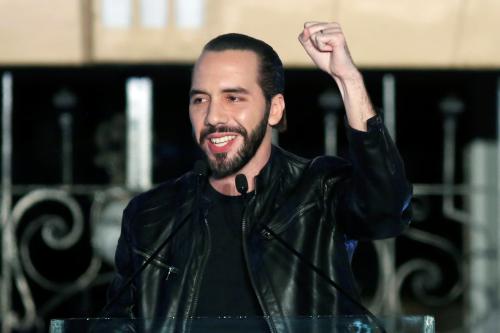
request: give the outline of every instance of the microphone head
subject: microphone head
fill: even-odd
[[[208,166],[206,161],[204,160],[197,160],[194,165],[193,172],[198,176],[204,177],[207,176],[208,172]]]
[[[246,176],[243,174],[238,174],[237,176],[236,174],[235,182],[236,188],[240,194],[244,195],[245,194],[248,192],[248,184]]]

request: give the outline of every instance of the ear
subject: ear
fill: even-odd
[[[277,125],[283,117],[283,113],[285,109],[285,103],[284,96],[281,94],[277,94],[272,98],[271,102],[269,115],[268,120],[268,125],[273,126]]]

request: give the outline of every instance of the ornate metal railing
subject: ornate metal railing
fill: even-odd
[[[40,331],[44,330],[44,320],[59,306],[76,294],[87,292],[94,286],[109,283],[113,270],[103,264],[112,261],[113,248],[118,237],[120,213],[133,193],[124,187],[66,185],[62,186],[14,186],[11,181],[10,161],[12,152],[11,129],[12,104],[11,93],[12,79],[9,73],[3,75],[2,150],[2,204],[1,209],[2,265],[0,284],[1,300],[0,315],[3,333],[36,328]],[[464,306],[464,313],[470,314],[457,320],[455,332],[488,332],[487,320],[498,305],[499,296],[497,291],[488,288],[500,281],[499,247],[495,243],[500,238],[498,208],[493,206],[493,214],[487,217],[487,222],[471,213],[474,209],[457,208],[454,203],[455,197],[460,196],[468,200],[478,194],[488,196],[498,203],[500,176],[489,184],[454,184],[455,174],[455,132],[457,125],[457,115],[460,111],[455,101],[448,100],[448,105],[442,104],[444,116],[443,140],[444,144],[443,169],[443,184],[415,184],[414,189],[415,197],[413,202],[415,221],[430,219],[429,199],[437,196],[443,217],[458,223],[465,229],[479,234],[488,239],[486,253],[474,253],[475,246],[468,244],[461,248],[447,238],[417,227],[411,228],[402,236],[401,242],[408,241],[419,243],[442,253],[449,258],[449,265],[456,269],[456,279],[444,287],[446,272],[441,262],[417,255],[396,266],[396,244],[394,240],[374,242],[373,247],[377,257],[378,275],[375,280],[375,292],[368,301],[370,308],[376,313],[401,313],[405,311],[404,288],[407,284],[415,300],[427,307],[431,316],[441,308],[457,302]],[[46,274],[35,260],[33,251],[43,251],[32,247],[35,242],[43,245],[46,251],[69,251],[82,242],[89,242],[89,262],[82,266],[76,277],[62,281]],[[478,286],[470,269],[475,261],[484,259],[495,266],[492,270],[496,275],[490,277],[488,286]],[[394,102],[394,77],[384,77],[386,117],[395,117]],[[340,108],[340,103],[330,96],[323,97],[324,108]],[[325,118],[326,130],[329,134],[337,122],[328,112]],[[36,299],[32,292],[34,287],[40,288],[50,295],[41,301]],[[31,212],[38,207],[49,203],[53,209],[34,216]],[[336,146],[328,146],[329,140],[325,145],[327,153],[335,153]],[[90,202],[90,210],[86,212],[81,197]],[[496,149],[496,162],[500,161],[498,143]],[[395,124],[394,119],[388,119],[387,124]],[[44,256],[44,264],[51,260]],[[99,238],[109,236],[105,241]]]
[[[17,295],[22,304],[15,306],[11,302],[8,309],[2,309],[2,321],[4,332],[15,330],[25,330],[36,327],[42,332],[48,315],[54,315],[54,309],[71,299],[75,294],[89,292],[89,288],[110,282],[112,275],[112,269],[103,269],[103,263],[107,262],[110,268],[120,228],[120,214],[131,196],[130,192],[118,187],[110,188],[99,186],[77,186],[73,187],[51,187],[30,189],[30,187],[13,187],[13,193],[22,193],[13,206],[9,216],[10,228],[3,228],[2,236],[6,245],[10,250],[4,257],[6,270],[2,275],[2,295]],[[69,251],[82,242],[89,242],[90,258],[87,265],[79,265],[76,277],[65,281],[48,275],[40,269],[40,265],[46,266],[51,259],[36,253],[38,258],[43,258],[42,262],[36,263],[32,246],[36,242],[39,246],[38,251]],[[36,303],[31,290],[35,288],[41,289],[48,293],[43,302]],[[89,214],[84,213],[81,202],[75,196],[84,196],[92,200]],[[47,209],[27,220],[26,217],[39,206],[50,204],[53,212],[47,213]],[[67,268],[67,263],[57,262],[49,265],[62,274]],[[86,232],[91,237],[85,237]],[[11,281],[5,280],[8,276]],[[85,219],[85,214],[90,216]],[[34,240],[39,237],[39,242]],[[81,258],[75,258],[76,262]]]

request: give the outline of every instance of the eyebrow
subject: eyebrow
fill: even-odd
[[[222,92],[227,93],[236,93],[249,94],[249,91],[246,89],[242,87],[236,87],[232,88],[227,88],[222,90]]]
[[[202,90],[196,89],[191,89],[189,92],[189,97],[191,97],[198,94],[203,94],[208,95],[208,93]]]
[[[247,89],[238,86],[238,87],[227,88],[223,89],[222,90],[223,93],[234,93],[249,94],[249,92]],[[209,95],[209,93],[203,90],[197,89],[191,89],[189,93],[189,97],[191,97],[194,95],[200,94]]]

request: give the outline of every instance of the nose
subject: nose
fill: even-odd
[[[218,100],[213,99],[210,103],[208,107],[207,114],[205,120],[205,124],[214,126],[227,123],[228,120],[227,113],[222,104],[217,101]]]

